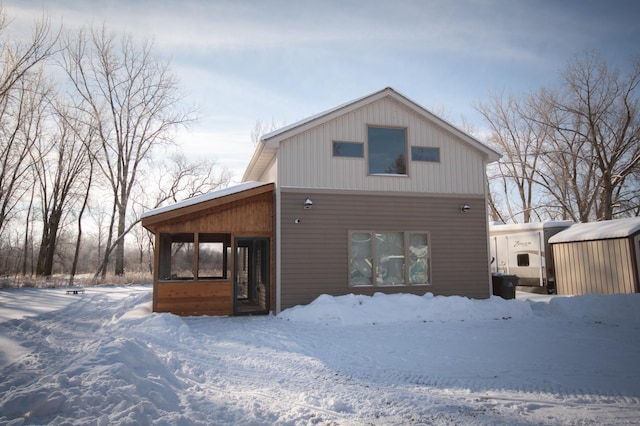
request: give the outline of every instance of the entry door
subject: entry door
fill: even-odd
[[[234,315],[253,314],[269,314],[269,278],[270,274],[269,265],[269,238],[258,238],[236,237],[235,242],[235,255],[234,311]]]

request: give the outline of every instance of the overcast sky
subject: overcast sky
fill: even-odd
[[[558,73],[573,56],[595,49],[612,65],[627,68],[640,53],[640,1],[634,0],[451,0],[313,0],[309,1],[185,0],[116,0],[108,1],[62,0],[55,1],[3,0],[14,31],[27,29],[44,14],[68,30],[79,26],[105,23],[110,30],[154,40],[157,52],[171,58],[172,68],[192,102],[201,105],[202,119],[189,133],[179,136],[187,152],[208,156],[234,171],[238,182],[254,150],[250,135],[256,121],[288,124],[389,86],[454,123],[460,123],[462,117],[480,128],[483,124],[472,106],[492,91],[503,90],[519,93],[557,83]]]

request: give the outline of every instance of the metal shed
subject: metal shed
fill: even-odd
[[[557,294],[568,295],[630,293],[640,292],[640,217],[577,224],[553,236],[549,241],[552,247],[556,270]]]

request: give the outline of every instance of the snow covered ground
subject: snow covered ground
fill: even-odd
[[[0,424],[144,424],[189,425],[194,424],[305,425],[504,424],[638,424],[640,420],[640,295],[549,297],[518,292],[518,300],[492,299],[480,301],[457,297],[392,295],[321,297],[308,306],[289,309],[277,316],[247,317],[180,317],[168,314],[151,314],[151,286],[89,286],[85,294],[67,295],[63,289],[0,290]]]

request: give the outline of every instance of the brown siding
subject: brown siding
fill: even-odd
[[[229,281],[217,281],[215,282],[158,282],[154,290],[156,305],[154,311],[159,312],[169,312],[180,315],[233,315],[232,283]]]
[[[370,294],[377,292],[423,294],[427,292],[442,295],[460,295],[476,298],[485,298],[489,296],[489,277],[486,211],[483,197],[414,196],[374,195],[316,192],[310,193],[283,188],[281,195],[281,302],[283,309],[299,304],[307,304],[322,294],[342,295],[351,293]],[[348,282],[348,230],[403,231],[426,231],[430,233],[431,267],[431,285],[386,287],[381,286],[363,287],[349,287]],[[313,208],[307,210],[302,207],[307,196],[313,200]],[[471,204],[472,210],[465,214],[460,213],[460,207],[465,203]]]
[[[190,232],[233,233],[239,235],[249,235],[271,233],[273,221],[273,192],[269,192],[219,205],[209,208],[182,215],[176,215],[163,222],[147,226],[155,232],[177,233],[182,232]]]
[[[635,269],[635,263],[629,239],[614,239],[591,241],[581,241],[565,243],[557,243],[552,245],[555,262],[557,293],[563,295],[581,295],[595,293],[603,294],[626,293],[635,293],[637,287]]]
[[[213,206],[198,210],[192,205],[181,214],[179,210],[160,216],[166,219],[160,221],[155,218],[148,218],[146,226],[156,234],[156,246],[158,247],[158,237],[160,233],[230,233],[232,245],[236,236],[267,237],[273,242],[273,192],[271,187],[266,193],[262,187],[259,194],[242,197],[233,196],[228,203],[218,199]],[[233,315],[233,279],[226,281],[157,281],[158,263],[162,261],[156,249],[155,258],[153,307],[154,312],[170,312],[181,315]],[[275,282],[275,269],[272,260],[270,270],[270,311],[275,308],[273,283]],[[233,254],[228,261],[233,272]],[[274,259],[272,242],[270,259]]]

